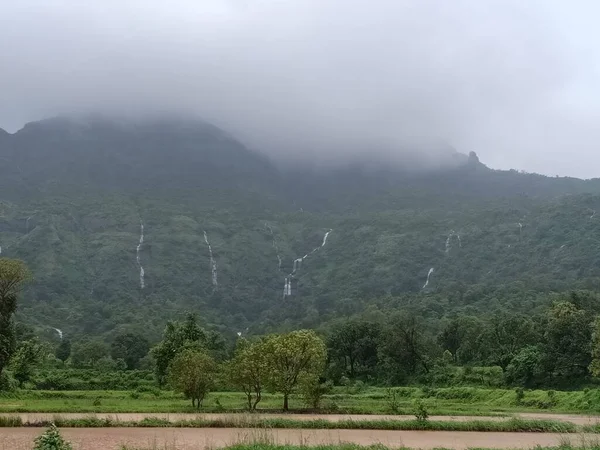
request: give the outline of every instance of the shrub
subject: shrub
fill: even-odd
[[[399,402],[400,393],[398,389],[394,388],[388,388],[386,392],[386,399],[388,408],[391,412],[395,414],[399,412],[400,406],[400,400]]]
[[[34,443],[35,443],[33,450],[72,450],[72,447],[70,443],[64,440],[59,431],[53,423],[50,428],[41,435],[35,439]]]
[[[525,393],[523,388],[519,387],[520,388],[515,389],[516,398],[515,400],[517,405],[521,405],[522,404],[525,397]]]
[[[422,422],[427,421],[429,414],[427,408],[425,404],[422,400],[417,400],[415,403],[415,408],[414,406],[415,411],[414,414],[417,421]]]

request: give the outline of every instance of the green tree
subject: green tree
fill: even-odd
[[[507,367],[505,375],[507,383],[524,387],[529,388],[535,387],[538,383],[543,370],[541,365],[543,354],[537,346],[527,346],[520,350],[511,361]]]
[[[481,334],[483,327],[480,319],[470,316],[460,316],[449,321],[438,336],[437,341],[443,350],[449,351],[452,356],[453,362],[463,364],[473,361],[477,355],[477,337]]]
[[[267,382],[271,389],[283,394],[283,408],[286,412],[289,408],[289,396],[300,386],[310,385],[316,383],[325,368],[327,353],[325,343],[311,330],[299,330],[287,334],[266,336],[264,343],[264,347],[267,357],[267,363],[268,371]]]
[[[17,306],[17,297],[24,285],[30,278],[30,274],[25,264],[21,261],[4,258],[0,258],[0,376],[7,365],[16,349],[16,344],[15,329],[13,321],[13,315]]]
[[[396,314],[386,326],[380,351],[384,370],[391,382],[400,382],[408,376],[429,372],[430,361],[436,347],[427,333],[421,319],[411,315]]]
[[[237,345],[233,359],[226,364],[226,369],[230,382],[244,392],[247,398],[248,406],[248,410],[255,410],[262,397],[262,391],[268,371],[267,352],[264,342],[260,341],[254,342],[249,342],[244,339],[239,339]]]
[[[185,397],[192,400],[192,406],[196,406],[199,409],[205,397],[213,387],[217,371],[217,365],[213,358],[206,353],[195,349],[188,348],[181,351],[173,360],[170,366],[168,376],[169,384],[176,390],[183,393]]]
[[[30,380],[35,367],[41,360],[43,348],[38,341],[35,339],[19,343],[17,350],[11,360],[10,366],[13,372],[13,376],[18,382],[20,387],[22,387],[24,383]]]
[[[573,304],[569,302],[560,302],[553,305],[548,314],[548,319],[544,336],[545,340],[545,352],[544,359],[546,372],[551,374],[555,378],[570,382],[585,377],[588,373],[588,368],[592,361],[592,334],[591,317],[583,310],[579,309]]]
[[[132,333],[126,333],[117,335],[111,345],[111,356],[114,360],[123,359],[128,370],[137,369],[140,361],[148,352],[150,347],[149,341],[144,337],[138,334]]]
[[[81,368],[94,368],[98,362],[109,355],[109,349],[107,344],[99,340],[84,340],[73,345],[72,349],[71,360],[74,367]]]
[[[69,339],[63,339],[58,346],[55,351],[55,354],[56,358],[63,362],[63,365],[70,356],[71,352],[71,343]]]
[[[478,345],[481,353],[480,358],[488,365],[495,365],[499,366],[504,370],[521,349],[529,345],[534,345],[540,341],[541,337],[537,330],[535,322],[530,318],[518,315],[499,314],[492,317],[479,339]]]
[[[600,317],[597,316],[594,321],[592,327],[592,334],[591,353],[592,359],[589,368],[590,371],[593,376],[598,377],[600,376]]]
[[[359,373],[371,374],[374,371],[378,361],[377,352],[381,331],[381,326],[377,323],[361,320],[350,320],[335,325],[327,340],[327,346],[330,357],[340,359],[349,378],[354,378]]]
[[[209,338],[208,334],[198,323],[197,315],[189,313],[183,322],[178,322],[172,321],[168,322],[164,332],[162,341],[151,350],[153,356],[156,362],[155,372],[158,382],[161,386],[165,383],[171,361],[186,347],[193,346],[207,350]],[[212,337],[212,342],[216,342],[216,338]]]

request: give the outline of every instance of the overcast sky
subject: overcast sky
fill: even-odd
[[[462,152],[476,151],[483,162],[493,167],[584,177],[600,176],[600,31],[596,30],[600,6],[592,0],[226,0],[23,0],[3,2],[0,17],[0,127],[14,132],[26,122],[65,113],[99,111],[132,114],[161,111],[194,113],[224,127],[252,146],[273,153],[339,161],[379,146],[400,159],[406,146],[418,142],[444,142]]]

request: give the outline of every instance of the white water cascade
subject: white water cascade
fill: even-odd
[[[205,230],[204,232],[203,230],[205,243],[207,244],[209,252],[211,268],[212,283],[215,288],[218,287],[217,274],[217,265],[216,261],[213,256],[212,248],[208,240],[207,234]]]
[[[422,289],[426,289],[429,284],[431,275],[433,274],[434,270],[433,266],[432,268],[430,268],[428,272],[427,277],[425,284],[424,284]]]
[[[588,218],[592,219],[594,218],[596,214],[596,210],[592,210],[592,215]]]
[[[462,248],[462,242],[459,234],[454,231],[455,230],[450,230],[450,231],[446,240],[445,247],[445,253],[448,255],[451,249],[451,241],[454,236],[457,240],[459,245],[459,248]]]
[[[321,248],[325,246],[327,239],[329,235],[333,230],[329,229],[325,234],[322,242],[320,246],[315,248],[309,253],[305,254],[303,257],[295,259],[293,262],[293,269],[291,273],[285,278],[284,283],[284,291],[283,295],[284,297],[292,295],[291,285],[291,281],[297,271],[301,266],[303,261]]]
[[[141,248],[144,242],[144,226],[142,222],[140,222],[140,237],[139,242],[136,248],[136,260],[140,270],[140,288],[144,290],[145,284],[145,274],[143,266],[141,265],[141,261],[140,254]]]
[[[282,259],[279,253],[279,249],[277,244],[275,238],[272,228],[268,223],[265,223],[265,229],[268,230],[272,238],[272,245],[275,250],[277,259],[278,261],[278,270],[281,270],[282,263]]]
[[[61,340],[63,339],[63,334],[62,330],[61,330],[57,328],[51,327],[52,329],[56,331],[58,335]]]

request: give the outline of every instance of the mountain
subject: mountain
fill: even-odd
[[[228,334],[247,329],[256,333],[302,326],[315,327],[342,315],[387,308],[411,307],[427,317],[438,318],[458,312],[482,314],[498,309],[530,311],[548,303],[548,293],[576,288],[597,289],[600,283],[600,181],[491,170],[474,155],[452,154],[456,164],[431,170],[390,163],[350,163],[333,168],[289,167],[248,149],[231,135],[205,122],[170,118],[134,122],[92,117],[82,120],[58,118],[31,123],[13,135],[0,131],[0,241],[2,256],[24,259],[36,277],[23,298],[18,317],[51,335],[53,326],[70,335],[90,334],[109,337],[115,330],[137,329],[155,340],[168,320],[188,310],[198,311],[207,323]]]

